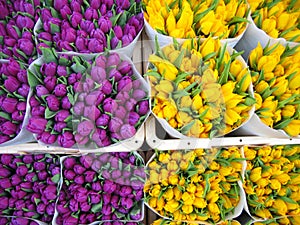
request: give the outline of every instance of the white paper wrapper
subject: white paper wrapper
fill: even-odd
[[[111,50],[108,51],[110,52],[114,52],[116,53],[125,55],[131,58],[133,55],[134,49],[141,34],[143,30],[143,28],[142,28],[131,43],[128,45],[124,47]],[[101,53],[80,53],[73,51],[67,51],[65,52],[58,52],[61,53],[69,55],[77,55],[84,56],[88,59],[90,58],[88,57],[94,58],[92,57]],[[42,24],[41,19],[38,19],[34,27],[35,42],[37,46],[38,43],[38,38],[37,40],[39,30],[42,29]]]
[[[152,28],[145,18],[144,17],[145,30],[147,35],[151,41],[150,45],[153,50],[155,50],[154,44],[155,38],[156,35],[160,46],[164,46],[168,44],[172,44],[173,42],[173,37],[165,35],[159,33],[154,29]],[[241,39],[243,36],[248,26],[248,22],[245,29],[240,35],[236,36],[238,37],[232,38],[222,39],[221,42],[222,43],[224,44],[227,43],[227,45],[233,48]],[[183,42],[188,39],[177,38],[175,39],[179,42],[177,43],[183,43]],[[249,15],[247,19],[251,18],[250,17]],[[200,38],[204,40],[206,38]]]
[[[159,122],[164,129],[171,137],[183,139],[191,138],[181,133],[177,130],[170,126],[170,124],[164,119],[157,117],[157,115],[151,111],[152,113]],[[226,134],[230,134],[234,132],[238,132],[239,135],[239,129],[248,123],[253,115],[254,115],[255,107],[253,106],[249,112],[249,117],[238,127],[232,130],[228,133]],[[245,61],[242,56],[237,56],[239,57],[235,58],[242,62],[244,68],[248,67]],[[251,83],[248,90],[251,94],[252,97],[254,97],[253,85]],[[227,46],[227,52],[228,50],[231,55],[234,51],[234,49],[229,46]],[[150,84],[150,82],[148,79],[148,83]],[[147,68],[149,68],[149,63],[148,66]],[[152,108],[152,106],[149,107]]]
[[[267,225],[272,224],[270,223],[274,220],[273,219],[271,220],[263,220],[255,221],[257,220],[252,221],[250,225],[253,225],[257,222],[262,222]],[[282,216],[275,219],[278,220],[283,218],[287,218],[291,219],[296,217],[299,218],[300,216],[298,215],[296,216]],[[297,225],[299,224],[293,223],[289,223],[292,225]]]
[[[63,162],[66,158],[73,157],[81,157],[77,155],[71,155],[69,156],[64,156],[60,158],[61,168],[61,179],[59,189],[59,193],[60,193],[62,188],[63,182],[63,171],[64,169]],[[132,220],[128,221],[122,220],[118,220],[121,222],[139,222],[143,221],[145,214],[145,209],[143,201],[142,200],[140,205],[141,211],[141,218],[138,220]],[[58,219],[59,214],[55,206],[55,212],[54,217],[52,221],[52,225],[58,225],[56,222],[57,217]],[[102,221],[97,221],[87,224],[88,225],[93,225],[100,224],[104,222],[114,222],[111,220],[104,220]],[[133,154],[143,162],[143,164],[145,164],[144,160],[138,152],[134,151],[133,150]],[[58,198],[56,203],[57,205],[58,200]]]
[[[246,196],[243,187],[242,181],[238,181],[238,184],[240,189],[239,193],[240,197],[240,200],[238,204],[235,208],[233,213],[230,214],[225,217],[226,220],[233,220],[233,219],[238,217],[242,212],[246,203]],[[164,219],[168,220],[172,220],[172,219],[167,217],[160,214],[154,209],[146,202],[145,201],[145,205],[153,212],[157,215]],[[180,221],[183,222],[192,222],[202,224],[209,225],[212,224],[205,221]],[[146,168],[148,168],[149,164],[153,161],[156,156],[155,153],[149,160],[146,165]],[[245,172],[246,166],[246,162],[244,161],[242,161],[242,165],[243,167],[242,171],[242,175],[243,177]],[[215,224],[220,224],[223,222],[221,221],[217,223]],[[243,150],[241,150],[242,156],[243,158]]]
[[[87,147],[79,146],[75,143],[75,145],[71,148],[74,149],[79,149],[82,153],[93,152],[93,151],[100,152],[110,151],[105,149],[107,148],[116,146],[125,147],[127,151],[137,150],[139,149],[132,149],[131,146],[134,146],[133,143],[136,139],[141,139],[140,135],[141,131],[139,130],[144,129],[144,124],[150,114],[150,109],[149,111],[145,116],[144,122],[137,128],[136,133],[135,135],[130,138],[123,140],[120,141],[111,145],[95,149],[91,149]],[[121,59],[127,61],[131,64],[133,71],[133,75],[131,76],[140,81],[144,90],[147,90],[149,97],[150,90],[150,86],[140,74],[137,70],[132,61],[128,56],[121,54],[119,54]],[[35,69],[34,64],[38,65],[42,65],[43,63],[43,56],[36,60],[29,66],[29,70],[30,70],[34,73],[38,72]],[[33,93],[33,90],[31,89],[29,94],[27,108],[28,117],[27,119],[28,121],[31,116],[30,114],[31,108],[29,104],[29,100]],[[96,56],[100,54],[96,54],[92,55],[91,54],[85,55],[78,53],[74,55],[80,56],[87,60],[91,60],[94,56]],[[38,140],[37,141],[37,136],[38,135],[34,134],[33,135],[36,141],[40,144],[44,146],[50,146]],[[56,146],[60,147],[56,140],[55,144],[51,144],[51,146]],[[64,53],[58,53],[58,55],[62,54],[66,54]],[[150,98],[149,100],[149,108],[150,106]],[[72,55],[70,52],[68,54]]]
[[[22,122],[21,129],[18,135],[12,139],[4,143],[0,144],[0,147],[9,146],[26,143],[29,142],[33,141],[34,139],[33,135],[28,131],[27,131],[26,127],[28,123],[29,117],[29,113],[30,111],[28,109],[29,101],[29,97],[27,97],[26,106],[26,110],[23,123]],[[1,60],[0,58],[0,64],[9,62],[9,60]]]
[[[235,47],[238,51],[240,51],[244,50],[243,58],[248,59],[248,57],[252,49],[253,50],[257,45],[259,41],[261,45],[263,47],[265,47],[268,43],[269,41],[274,42],[288,43],[291,45],[295,45],[300,43],[286,41],[284,38],[279,38],[275,39],[271,37],[264,31],[256,26],[251,16],[249,16],[248,19],[250,22],[246,31],[242,38]]]

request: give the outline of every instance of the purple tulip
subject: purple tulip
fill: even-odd
[[[40,84],[36,86],[36,95],[40,98],[45,95],[49,94],[49,92],[47,88],[42,85],[41,86]]]
[[[48,176],[47,172],[43,170],[44,171],[38,171],[40,172],[36,175],[38,175],[38,179],[41,181],[46,180]]]
[[[91,168],[91,169],[95,171],[99,171],[102,165],[98,160],[96,160],[92,163]]]
[[[84,121],[79,123],[77,128],[77,132],[81,135],[83,136],[87,136],[93,131],[95,127],[94,123],[88,120],[86,120]]]
[[[76,102],[73,108],[74,114],[80,116],[78,115],[83,115],[83,113],[85,106],[83,102]]]
[[[105,34],[101,29],[97,28],[95,29],[93,29],[90,34],[90,37],[93,38],[100,40],[105,40],[106,38]]]
[[[34,22],[31,18],[30,20],[30,17],[19,15],[16,18],[16,25],[17,25],[19,29],[28,28],[26,29],[32,30],[34,26]]]
[[[84,202],[80,203],[80,208],[82,212],[89,212],[91,208],[91,207],[88,202]]]
[[[1,124],[0,128],[0,132],[4,134],[5,135],[11,135],[16,134],[17,129],[17,125],[9,121],[6,122],[2,124]]]
[[[116,101],[111,98],[106,98],[103,102],[103,110],[106,112],[112,113],[117,109],[118,105]]]
[[[106,47],[106,45],[105,40],[101,40],[101,41],[95,38],[91,38],[89,41],[88,46],[88,50],[93,53],[96,53],[103,52],[105,47]]]
[[[66,119],[70,116],[70,112],[67,110],[60,110],[55,116],[54,120],[57,122],[65,122]]]
[[[84,176],[77,176],[74,178],[74,182],[80,185],[84,184],[85,180],[84,181]]]
[[[80,162],[84,167],[88,169],[89,168],[91,167],[93,161],[93,157],[90,155],[84,155],[80,157]]]
[[[105,180],[104,183],[103,187],[103,191],[108,194],[109,194],[113,193],[116,189],[116,184],[113,182],[109,180]]]
[[[87,144],[89,140],[90,140],[88,136],[83,136],[77,133],[76,135],[75,133],[74,139],[75,137],[75,142],[79,145],[83,145]]]
[[[87,198],[88,196],[86,192],[82,192],[76,191],[75,196],[74,194],[74,199],[78,202],[86,202],[87,200]],[[81,176],[79,177],[84,177],[82,176]]]
[[[112,49],[116,49],[120,41],[117,37],[113,37],[110,42],[111,48]]]
[[[94,81],[99,83],[106,79],[106,72],[104,68],[102,67],[97,66],[93,66],[91,72],[91,76]]]
[[[7,68],[6,66],[7,71],[10,75],[15,76],[17,75],[20,70],[21,72],[20,64],[16,61],[14,59],[10,59],[8,65],[7,63]]]
[[[94,204],[98,204],[101,200],[101,195],[97,193],[90,193],[89,195],[91,203]]]
[[[68,20],[68,18],[72,13],[72,12],[69,6],[68,5],[64,5],[60,10],[60,14],[62,17],[62,18],[66,20],[67,18]]]
[[[86,217],[87,221],[90,223],[94,222],[96,219],[96,215],[94,214],[88,214]]]
[[[0,160],[1,158],[1,163],[5,165],[9,165],[12,161],[14,159],[14,155],[8,154],[2,154],[0,157],[1,157]]]
[[[27,98],[27,97],[29,93],[30,88],[28,84],[23,83],[21,86],[20,88],[19,86],[18,92],[17,90],[18,94],[19,94],[24,97]]]
[[[58,11],[59,11],[66,5],[68,5],[68,0],[54,0],[53,3],[54,8]]]
[[[92,121],[96,121],[97,119],[100,115],[101,114],[99,109],[94,105],[90,106],[86,106],[84,109],[84,117],[86,117]]]
[[[76,174],[71,170],[65,170],[64,173],[64,177],[68,180],[73,180],[75,178]]]
[[[119,197],[117,195],[113,195],[111,198],[111,202],[110,200],[112,206],[116,209],[118,209],[120,205],[119,204]]]
[[[59,33],[55,33],[52,37],[54,42],[58,43],[57,44],[57,45],[61,46],[64,45],[60,42],[62,42],[61,38],[61,34]]]
[[[27,174],[26,173],[25,180],[30,182],[34,182],[37,178],[36,174],[33,172]],[[20,177],[16,178],[20,180],[19,183],[21,183],[22,182],[20,178],[18,178]]]
[[[109,131],[112,132],[117,132],[119,131],[121,126],[123,125],[123,121],[119,118],[117,117],[113,117],[110,121],[108,125]]]
[[[104,94],[109,95],[112,93],[112,89],[113,89],[111,82],[110,82],[107,80],[106,80],[102,82],[101,90]]]
[[[101,114],[96,121],[96,126],[98,127],[103,126],[107,126],[109,122],[110,118],[107,114]]]
[[[116,3],[118,6],[119,7],[122,9],[127,10],[125,9],[129,9],[130,5],[130,1],[128,0],[123,0],[125,1],[121,0],[116,0]]]
[[[116,53],[112,53],[108,56],[106,64],[107,67],[113,66],[117,66],[120,62],[120,56]]]
[[[133,137],[136,133],[136,129],[134,128],[135,127],[129,124],[126,124],[122,125],[122,126],[120,130],[120,133],[123,139],[127,139]]]
[[[43,8],[41,11],[41,19],[43,23],[49,20],[52,16],[50,9],[46,8]]]
[[[123,31],[124,31],[124,34],[131,35],[133,37],[135,37],[137,35],[136,30],[137,29],[133,26],[128,24],[125,24]]]
[[[34,52],[35,47],[34,46],[33,42],[30,40],[22,38],[18,40],[18,48],[28,56],[31,56]]]
[[[49,63],[45,63],[41,66],[40,71],[40,72],[46,76],[48,76],[52,77],[56,75],[57,66],[55,62],[51,62]]]
[[[19,39],[19,35],[16,29],[18,29],[17,27],[13,27],[16,25],[8,24],[6,26],[7,34],[11,37],[12,37],[17,40]]]
[[[132,98],[130,99],[127,101],[126,100],[125,106],[128,111],[133,111],[135,109],[137,102],[135,99]]]
[[[0,199],[0,209],[4,210],[8,208],[8,201],[9,201],[8,197],[4,196],[1,196]]]
[[[26,83],[28,83],[27,78],[27,74],[26,70],[20,70],[17,74],[17,79],[22,83],[28,84]]]
[[[53,111],[58,111],[60,107],[60,102],[56,96],[54,95],[50,95],[46,97],[47,104],[50,110]],[[58,90],[57,92],[59,92]]]
[[[122,45],[123,43],[122,47],[128,46],[133,40],[133,38],[131,34],[130,33],[127,35],[125,34],[122,38]]]
[[[64,96],[61,101],[62,108],[68,110],[72,107],[72,106],[67,96]]]
[[[149,104],[148,100],[144,100],[144,101],[139,102],[137,107],[138,109],[137,111],[139,115],[146,115],[148,113],[149,109]]]
[[[98,10],[101,5],[101,1],[97,0],[90,0],[90,6],[94,9]]]
[[[17,42],[16,39],[8,37],[7,39],[4,39],[4,44],[9,47],[14,47],[15,46]]]
[[[133,200],[129,198],[123,198],[122,196],[121,201],[121,206],[125,208],[126,209],[131,209],[133,205]]]
[[[93,182],[94,179],[96,174],[95,173],[94,171],[87,171],[84,173],[85,177],[85,182],[89,183]]]
[[[122,75],[116,68],[112,68],[109,73],[109,77],[110,79],[114,78],[114,80],[118,82],[123,76]]]
[[[64,204],[57,204],[56,208],[59,214],[65,214],[69,212],[69,210],[67,206],[65,208]]]
[[[109,0],[104,0],[101,2],[107,6],[107,8],[111,8],[113,6],[114,2],[115,1]]]
[[[128,119],[128,121],[127,121],[130,125],[135,126],[138,122],[140,118],[139,114],[135,112],[129,112]]]
[[[117,88],[118,92],[122,91],[126,91],[129,92],[132,88],[132,81],[130,77],[129,76],[125,76],[119,81],[118,82]]]
[[[69,207],[72,212],[77,212],[79,207],[77,206],[79,206],[78,202],[74,199],[71,199],[69,203]]]
[[[18,167],[16,171],[16,174],[22,177],[26,175],[28,172],[28,170],[26,166],[22,165]]]
[[[81,20],[80,24],[80,28],[88,33],[91,33],[92,30],[96,28],[95,27],[94,23],[88,20]]]
[[[78,0],[72,0],[70,4],[72,11],[76,12],[81,13],[81,7],[82,1]]]
[[[139,89],[135,89],[133,92],[132,97],[136,100],[138,101],[146,97],[146,92],[143,90]]]
[[[79,24],[80,24],[83,19],[83,17],[81,13],[74,11],[70,18],[70,22],[73,28],[77,28]]]
[[[59,145],[63,147],[68,148],[72,147],[75,143],[74,137],[72,133],[67,131],[62,134],[58,136],[58,141]]]
[[[44,170],[45,170],[46,166],[47,165],[43,162],[34,162],[33,166],[35,170],[39,171]]]
[[[78,219],[72,216],[70,216],[63,219],[63,224],[66,225],[78,225]],[[78,210],[73,211],[75,212]]]
[[[48,144],[52,144],[56,142],[57,136],[53,134],[52,134],[49,132],[43,132],[40,136],[39,134],[38,140],[41,140],[43,143]]]
[[[108,17],[104,16],[102,17],[98,20],[98,22],[99,28],[105,33],[107,33],[112,27],[112,23]]]
[[[121,39],[123,35],[123,31],[121,26],[117,25],[113,27],[113,31],[114,31],[116,37],[120,40]]]
[[[65,168],[68,169],[72,169],[76,163],[76,159],[71,157],[67,157],[69,158],[66,158],[63,162]]]
[[[107,216],[112,214],[112,209],[110,205],[105,205],[103,206],[101,211],[103,215],[107,215]]]
[[[78,51],[83,52],[87,51],[88,41],[88,39],[83,37],[77,36],[76,40],[75,41],[75,45]]]
[[[73,51],[73,47],[71,46],[69,42],[61,40],[57,41],[57,44],[58,48],[62,51]]]
[[[117,170],[114,170],[113,172],[112,170],[112,176],[110,176],[114,179],[115,179],[119,178],[122,174],[121,175],[121,171]]]
[[[92,7],[89,7],[85,10],[84,15],[85,19],[88,20],[92,21],[94,20],[98,20],[99,16],[97,11],[98,9],[98,8],[96,9]]]
[[[58,65],[57,70],[57,74],[60,76],[65,76],[63,77],[67,76],[67,71],[66,66]]]
[[[37,209],[37,213],[42,214],[44,214],[46,209],[46,205],[42,203],[39,203],[37,206],[36,211]]]
[[[49,200],[53,200],[56,199],[57,195],[57,189],[55,185],[47,185],[45,189],[43,191],[44,196]]]
[[[98,67],[100,67],[104,69],[106,66],[106,57],[104,55],[100,55],[96,58],[95,63],[95,65]]]
[[[14,98],[5,98],[2,102],[1,108],[6,112],[11,113],[13,113],[16,109],[18,102],[18,100]]]
[[[70,27],[69,28],[63,29],[61,34],[62,40],[66,41],[72,43],[70,42],[75,42],[76,38],[76,30]]]
[[[10,140],[10,138],[11,137],[7,136],[2,135],[1,137],[0,135],[0,144],[4,143]]]
[[[79,175],[82,175],[86,170],[83,166],[76,164],[78,165],[74,165],[74,172]]]
[[[105,205],[109,205],[111,200],[111,194],[103,194],[102,196],[104,206]]]
[[[31,111],[32,117],[43,117],[45,112],[45,107],[43,106],[34,106]]]
[[[36,134],[42,134],[46,128],[47,122],[47,120],[39,117],[31,117],[29,120],[27,127],[26,127],[28,131],[29,131]]]

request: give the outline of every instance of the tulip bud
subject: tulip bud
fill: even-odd
[[[28,124],[26,128],[29,131],[36,134],[42,134],[46,128],[47,122],[47,120],[42,118],[36,117],[31,117],[29,120]]]
[[[111,98],[106,98],[103,102],[103,109],[105,112],[109,112],[111,113],[115,111],[117,109],[118,105],[115,100],[114,100]]]
[[[70,4],[72,11],[76,12],[81,13],[81,6],[82,2],[79,0],[72,0]]]
[[[76,38],[76,30],[70,27],[69,27],[65,29],[63,29],[61,34],[62,40],[66,41],[70,43],[75,42]]]
[[[95,127],[94,123],[88,120],[86,120],[84,121],[79,123],[77,128],[77,132],[81,135],[83,136],[87,136],[93,131]]]
[[[124,124],[120,129],[120,133],[123,139],[127,139],[133,137],[136,133],[136,129],[134,128],[135,127],[129,124]]]
[[[14,77],[13,76],[9,76],[4,82],[4,85],[7,90],[12,93],[16,91],[19,88],[20,84],[18,80]]]
[[[88,33],[92,33],[91,32],[94,28],[95,30],[95,26],[93,22],[86,20],[81,20],[80,24],[80,28]]]
[[[72,12],[68,5],[64,5],[60,10],[60,14],[61,16],[64,20],[68,19],[68,15],[69,17],[72,13]]]
[[[47,105],[51,111],[55,111],[54,112],[59,110],[60,104],[59,100],[58,99],[55,95],[50,95],[46,97]]]
[[[123,77],[121,73],[115,68],[112,68],[109,73],[109,79],[115,78],[113,79],[117,82]]]
[[[64,133],[58,136],[58,144],[63,147],[68,148],[72,147],[75,143],[74,137],[72,133],[70,132],[64,132]]]
[[[101,41],[97,39],[93,38],[91,38],[88,43],[88,50],[93,53],[96,53],[103,52],[105,47],[106,47],[106,45],[105,40],[101,40]]]
[[[54,8],[58,11],[59,11],[66,5],[68,5],[68,0],[54,0],[53,3]]]
[[[34,26],[34,21],[28,17],[26,16],[18,15],[16,19],[16,25],[17,25],[19,29],[28,28],[26,29],[32,30]]]
[[[36,95],[40,98],[45,95],[49,94],[49,92],[47,88],[46,88],[42,85],[37,85],[35,89],[36,89]]]
[[[107,33],[112,27],[112,23],[108,17],[104,16],[102,17],[98,20],[98,22],[99,28],[105,33]]]

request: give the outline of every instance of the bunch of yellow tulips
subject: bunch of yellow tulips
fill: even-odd
[[[175,221],[160,219],[156,220],[150,225],[193,225],[198,224],[200,223],[194,222],[187,222]],[[229,220],[225,220],[227,221],[223,221],[219,223],[217,224],[219,225],[241,225],[238,221],[234,220],[233,221]]]
[[[150,67],[145,75],[148,76],[151,86],[152,112],[158,117],[166,120],[172,128],[174,128],[186,136],[201,138],[209,138],[226,134],[243,124],[249,117],[249,112],[253,108],[255,101],[254,95],[251,91],[251,75],[238,53],[234,52],[231,55],[225,46],[221,46],[220,41],[212,38],[208,38],[203,41],[190,39],[186,41],[181,45],[177,43],[175,39],[173,44],[160,49],[156,42],[156,53],[149,57]]]
[[[283,129],[289,136],[298,136],[300,133],[300,44],[293,47],[283,45],[279,43],[270,44],[263,48],[260,44],[250,53],[248,62],[254,87],[256,102],[256,113],[264,124],[274,129]]]
[[[284,38],[288,41],[296,42],[300,42],[300,1],[294,0],[272,1],[274,0],[248,0],[251,7],[252,14],[251,15],[257,27],[265,31],[270,37],[277,38]]]
[[[144,17],[153,29],[162,34],[177,38],[183,38],[206,37],[211,36],[218,37],[222,39],[237,37],[239,35],[246,29],[247,19],[246,19],[249,12],[247,4],[245,0],[232,0],[228,1],[224,0],[209,0],[205,1],[189,0],[144,0]]]
[[[290,146],[280,146],[248,147],[244,147],[244,153],[247,160],[247,167],[245,175],[244,189],[246,193],[248,207],[251,214],[257,217],[265,219],[288,216],[300,215],[300,146],[294,145]]]
[[[233,213],[240,200],[240,187],[237,181],[241,181],[242,169],[242,159],[240,149],[236,147],[231,147],[227,149],[218,149],[214,148],[210,149],[183,150],[156,151],[154,158],[148,164],[146,169],[148,176],[144,189],[146,203],[160,215],[176,221],[185,221],[189,222],[198,221],[202,221],[214,223],[225,220],[225,217]]]

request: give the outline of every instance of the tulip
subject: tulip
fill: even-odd
[[[106,44],[104,40],[100,40],[93,38],[92,37],[89,41],[88,46],[88,50],[93,53],[96,53],[103,52],[105,47],[106,47]]]
[[[100,115],[101,114],[99,109],[94,105],[90,106],[86,106],[84,109],[84,114],[83,112],[84,117],[85,117],[91,120],[92,121],[96,121],[97,119]]]
[[[80,185],[84,184],[85,181],[83,176],[76,176],[74,179],[74,181],[75,183]],[[78,199],[77,201],[79,201]]]
[[[28,28],[26,29],[32,30],[34,26],[34,21],[28,17],[26,16],[18,15],[16,18],[16,25],[17,25],[19,29]]]
[[[34,45],[32,41],[27,39],[26,39],[23,38],[18,40],[18,45],[17,43],[18,48],[28,56],[31,56],[34,52]]]
[[[119,119],[124,120],[127,114],[127,113],[126,109],[122,106],[118,106],[118,107],[114,113],[114,115],[116,115]]]
[[[72,43],[70,42],[75,42],[76,38],[76,30],[70,27],[69,28],[63,29],[61,33],[62,40],[66,41]]]
[[[17,127],[16,125],[9,121],[6,122],[2,124],[1,124],[0,128],[0,132],[6,135],[12,135],[16,133]]]
[[[143,100],[145,101],[138,102],[138,111],[137,111],[139,115],[146,115],[148,113],[149,109],[149,104],[148,100]]]
[[[134,136],[136,132],[136,129],[134,128],[135,127],[129,124],[124,124],[120,129],[120,133],[122,137],[122,138],[126,139],[130,138]]]
[[[9,47],[14,47],[16,45],[17,41],[13,38],[8,38],[4,40],[4,44]]]
[[[42,134],[46,128],[47,122],[47,120],[39,117],[31,117],[29,120],[28,124],[26,128],[29,131],[36,134]]]
[[[27,74],[26,70],[20,70],[17,74],[17,79],[22,83],[28,84],[27,78]]]
[[[109,73],[109,77],[110,79],[114,78],[115,81],[119,81],[123,76],[122,75],[116,68],[112,68]]]
[[[119,64],[120,60],[120,56],[116,53],[111,53],[108,57],[108,59],[107,57],[106,67],[117,66]]]
[[[99,16],[97,10],[99,10],[91,7],[89,7],[85,10],[84,15],[85,19],[88,20],[92,21],[94,20],[98,20]]]
[[[64,20],[68,19],[68,18],[72,13],[72,12],[69,6],[68,5],[64,5],[60,10],[60,14]]]
[[[58,40],[57,43],[58,48],[62,51],[63,50],[68,51],[72,51],[73,49],[73,48],[70,44],[69,42],[61,40]]]
[[[136,100],[131,98],[131,100],[130,98],[127,102],[126,100],[125,106],[128,111],[130,111],[134,110],[135,106],[136,106],[137,102]]]
[[[91,33],[92,30],[95,29],[95,26],[93,22],[86,20],[81,20],[80,25],[79,25],[81,29],[87,32],[87,33]]]
[[[60,103],[58,99],[55,95],[48,95],[46,98],[47,104],[50,110],[53,111],[58,111],[60,106]]]
[[[83,17],[81,13],[81,9],[80,12],[80,13],[76,11],[74,11],[70,18],[70,22],[73,28],[77,28],[79,24],[80,24],[83,19]]]
[[[59,11],[66,5],[68,5],[68,0],[61,0],[63,1],[58,0],[54,0],[53,3],[54,8],[58,11]]]
[[[48,62],[50,63],[46,63],[42,64],[41,69],[40,67],[40,72],[46,76],[48,76],[52,77],[56,75],[57,65],[55,62]]]
[[[99,83],[106,79],[106,72],[104,68],[102,67],[97,66],[93,66],[91,72],[91,76],[94,81]]]
[[[129,124],[133,126],[135,126],[138,122],[140,118],[139,114],[135,112],[129,112],[128,121]]]
[[[123,36],[123,31],[121,26],[117,25],[113,27],[113,30],[116,37],[120,40]]]
[[[58,135],[58,144],[63,147],[68,148],[72,147],[75,143],[74,137],[72,133],[67,131],[62,134]]]
[[[108,125],[108,127],[110,132],[115,132],[119,131],[121,126],[123,125],[123,121],[117,117],[113,117],[113,119],[112,117]]]
[[[110,118],[107,114],[101,114],[96,121],[96,126],[98,127],[103,126],[107,126],[109,122]]]
[[[4,85],[6,89],[10,92],[14,92],[19,88],[20,84],[20,83],[15,77],[11,76],[10,76],[4,81]]]
[[[33,107],[32,108],[32,113],[31,113],[33,117],[43,117],[45,112],[45,107],[43,106],[35,106]]]
[[[36,95],[41,98],[42,96],[47,95],[49,94],[49,90],[45,87],[42,85],[38,85],[35,87],[36,91]]]
[[[77,37],[75,41],[75,45],[78,51],[82,52],[87,51],[88,41],[86,38],[81,37]]]
[[[104,94],[109,95],[112,93],[113,88],[111,82],[110,82],[107,80],[106,80],[102,82],[101,90]]]
[[[109,112],[111,113],[113,112],[117,109],[118,105],[117,105],[116,101],[111,98],[106,98],[103,102],[103,109],[105,112]]]

